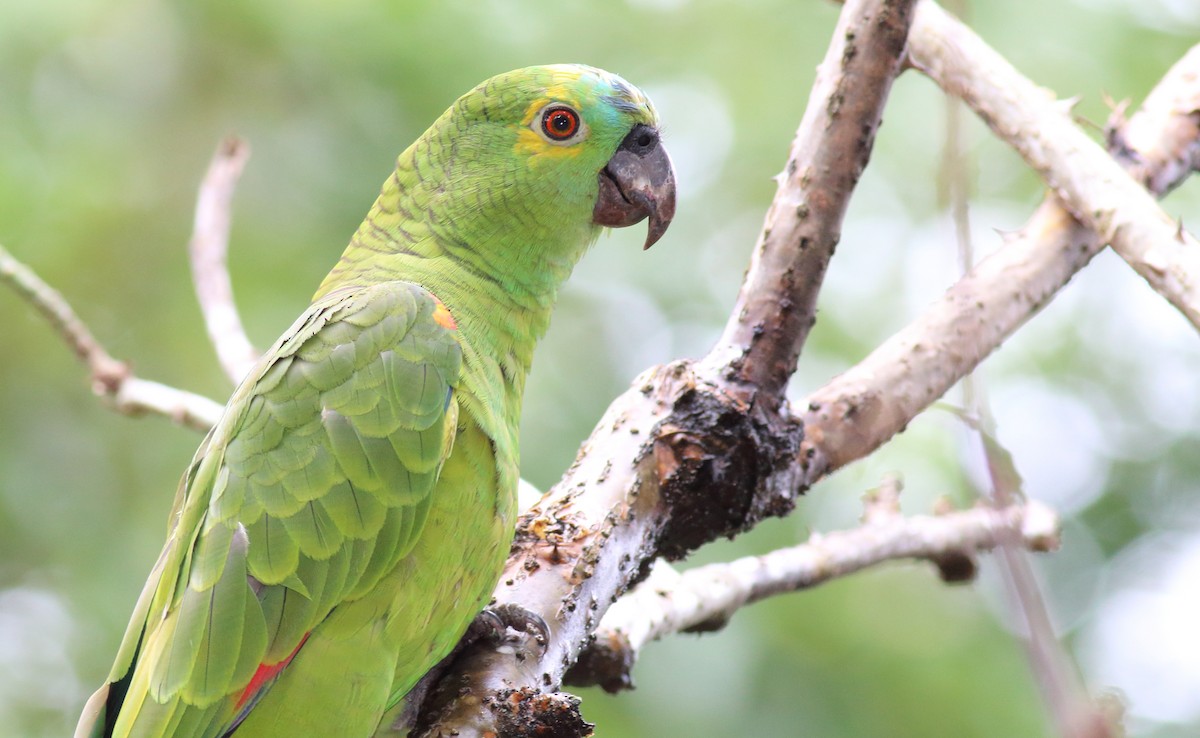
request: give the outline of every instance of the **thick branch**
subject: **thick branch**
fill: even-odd
[[[434,705],[432,731],[453,730],[463,736],[496,729],[496,695],[506,695],[508,705],[534,705],[541,689],[554,689],[608,603],[644,573],[657,553],[681,555],[702,542],[751,526],[765,515],[786,513],[796,494],[827,472],[874,449],[951,386],[1047,301],[1101,247],[1056,205],[1046,204],[1019,235],[954,287],[938,305],[856,368],[817,393],[804,418],[808,440],[794,419],[773,412],[772,402],[752,403],[753,382],[779,395],[813,318],[810,307],[839,230],[846,198],[865,161],[879,113],[875,108],[870,126],[848,134],[862,119],[836,113],[846,101],[833,96],[846,86],[833,84],[831,96],[814,102],[827,113],[824,126],[801,127],[818,140],[855,142],[844,159],[826,158],[826,169],[848,167],[852,172],[817,172],[811,176],[830,174],[831,189],[806,193],[810,199],[771,206],[794,239],[820,238],[824,252],[790,245],[794,258],[766,247],[774,238],[764,232],[755,289],[774,290],[776,319],[764,303],[741,302],[719,348],[698,367],[682,363],[651,370],[610,408],[563,480],[524,520],[498,599],[537,610],[550,624],[550,647],[523,662],[499,652],[468,651],[452,681],[454,698]],[[877,25],[903,32],[909,5],[863,0],[848,7],[834,39],[842,67],[879,70],[883,77],[864,76],[852,95],[883,102],[873,87],[888,84],[901,43],[861,43]],[[28,298],[54,323],[96,375],[113,376],[115,371],[98,372],[93,362],[126,368],[103,352],[79,348],[94,343],[89,334],[62,327],[77,319],[63,301],[60,313],[46,297]],[[780,188],[781,200],[801,191],[807,162],[793,160],[796,189]],[[192,416],[197,426],[213,422],[221,408],[214,403]],[[9,259],[0,258],[2,277],[15,284]],[[815,268],[813,279],[797,278],[795,268]],[[822,152],[821,143],[803,147],[803,151]],[[821,220],[806,237],[807,220]],[[127,376],[120,385],[140,386]],[[860,8],[878,8],[869,18]],[[43,284],[44,293],[62,299]]]
[[[550,627],[545,651],[503,653],[478,647],[467,650],[423,712],[422,735],[525,735],[561,714],[562,699],[551,700],[553,715],[533,713],[534,696],[557,687],[605,609],[631,582],[641,578],[656,555],[680,556],[706,541],[744,529],[766,515],[786,514],[801,486],[800,428],[773,412],[812,319],[811,306],[841,225],[847,199],[867,156],[892,76],[898,68],[912,5],[912,0],[858,0],[845,7],[822,71],[823,92],[813,97],[792,156],[815,156],[813,161],[792,159],[766,227],[780,233],[764,234],[752,279],[725,341],[697,368],[683,362],[650,370],[611,405],[561,482],[522,519],[506,572],[495,596],[499,604],[517,604],[542,616]],[[766,388],[765,403],[753,403],[755,384]],[[853,96],[840,77],[854,76]],[[768,289],[775,298],[760,299]]]
[[[802,433],[789,419],[766,413],[729,382],[746,381],[745,365],[727,341],[694,369],[684,363],[650,371],[612,405],[560,485],[524,519],[508,572],[496,596],[501,603],[517,603],[541,613],[551,625],[550,644],[543,657],[518,660],[474,650],[458,666],[454,685],[458,699],[429,705],[435,711],[449,705],[428,732],[460,730],[465,736],[492,729],[508,707],[559,683],[564,669],[577,656],[581,637],[628,582],[638,576],[656,553],[680,555],[703,542],[790,509],[795,495],[825,474],[873,450],[944,393],[1048,301],[1102,246],[1057,205],[1049,201],[1002,249],[975,268],[936,305],[856,367],[814,394],[804,416],[804,446],[796,449]],[[758,340],[797,348],[803,338],[781,333],[796,321],[785,320]],[[764,348],[764,355],[791,356],[793,348]],[[751,337],[754,322],[739,308]],[[759,366],[775,372],[781,363],[770,361]],[[785,266],[778,277],[782,285],[789,279]],[[1029,134],[1042,129],[1034,119]],[[831,129],[846,121],[833,117]]]
[[[1059,206],[1048,202],[1006,246],[973,270],[928,312],[852,370],[816,393],[803,419],[808,437],[800,454],[791,450],[800,433],[786,419],[757,415],[723,384],[725,375],[708,369],[722,363],[711,356],[694,370],[685,363],[651,371],[612,405],[560,485],[524,519],[515,552],[496,599],[536,609],[550,624],[550,644],[543,656],[518,660],[474,650],[457,666],[452,701],[428,732],[460,730],[465,736],[492,729],[516,705],[530,705],[529,697],[560,683],[563,670],[577,656],[581,636],[604,612],[608,602],[660,552],[680,554],[706,540],[790,507],[794,494],[832,470],[869,452],[895,433],[969,371],[1044,304],[1101,248]],[[790,337],[771,334],[770,341],[789,341]],[[524,712],[522,726],[538,719]]]
[[[1048,508],[1035,502],[999,509],[987,506],[935,516],[902,517],[897,513],[874,517],[861,527],[827,534],[814,534],[807,543],[761,555],[695,568],[681,574],[665,564],[658,564],[650,576],[610,608],[596,630],[596,641],[589,650],[588,670],[572,672],[572,683],[583,677],[612,691],[631,685],[628,671],[642,648],[649,642],[686,630],[705,630],[725,624],[740,607],[780,594],[804,589],[895,559],[940,560],[994,549],[1007,539],[1014,537],[1032,550],[1045,551],[1057,548],[1059,528],[1057,516]]]
[[[1200,329],[1200,244],[1154,202],[1154,197],[1122,170],[1121,166],[1072,122],[1067,107],[1023,76],[976,35],[930,0],[921,0],[909,41],[911,62],[950,93],[962,98],[997,135],[1013,146],[1048,183],[1072,214],[1114,248],[1149,284]],[[1194,161],[1195,149],[1190,148],[1188,156]]]
[[[8,284],[44,317],[90,371],[94,393],[108,400],[113,409],[127,415],[156,414],[171,418],[176,423],[204,431],[213,425],[220,416],[222,406],[207,398],[133,376],[128,364],[115,359],[101,346],[60,293],[49,286],[30,269],[16,259],[0,245],[0,279]]]
[[[225,373],[235,385],[239,383],[260,356],[249,340],[235,306],[230,278],[226,263],[231,221],[232,197],[239,177],[249,156],[249,146],[240,138],[230,137],[221,142],[214,154],[197,196],[193,233],[189,246],[194,285],[209,336],[217,352],[219,361]]]
[[[791,146],[785,169],[777,178],[778,188],[766,217],[752,260],[724,333],[706,361],[732,368],[726,375],[733,389],[748,397],[755,394],[777,408],[816,315],[817,298],[829,261],[840,238],[842,220],[852,191],[867,164],[883,106],[901,64],[911,3],[886,2],[879,4],[851,3],[845,8],[815,80],[804,115]]]

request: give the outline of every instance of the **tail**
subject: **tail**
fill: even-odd
[[[189,706],[176,698],[165,703],[159,703],[148,697],[144,690],[130,689],[130,679],[126,677],[120,681],[103,685],[86,702],[73,738],[130,738],[130,736],[164,738],[171,736],[202,736],[206,738],[226,737],[237,726],[225,728],[230,706],[220,703],[204,707]]]
[[[108,701],[111,684],[105,684],[89,697],[84,707],[78,724],[72,738],[109,738],[112,730],[107,721]]]

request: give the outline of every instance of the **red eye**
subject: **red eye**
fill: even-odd
[[[578,131],[580,123],[578,113],[568,107],[549,107],[542,115],[542,131],[546,136],[555,141],[564,141],[570,138]]]

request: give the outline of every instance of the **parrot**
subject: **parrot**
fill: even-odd
[[[376,201],[306,309],[246,374],[182,475],[169,519],[167,540],[139,596],[106,683],[86,701],[75,738],[276,738],[300,736],[370,737],[391,729],[383,723],[425,673],[447,656],[488,602],[512,544],[517,513],[519,411],[536,341],[546,332],[560,285],[603,230],[648,221],[645,249],[661,238],[675,214],[675,173],[661,138],[659,116],[646,94],[616,75],[584,64],[526,67],[490,78],[463,95],[399,156]]]

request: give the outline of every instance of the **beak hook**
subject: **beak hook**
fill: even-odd
[[[647,125],[638,125],[631,130],[599,175],[599,195],[593,213],[593,223],[611,227],[623,227],[635,224],[649,216],[648,232],[644,248],[648,248],[662,237],[674,216],[676,192],[674,172],[669,156],[661,143],[657,130]]]

